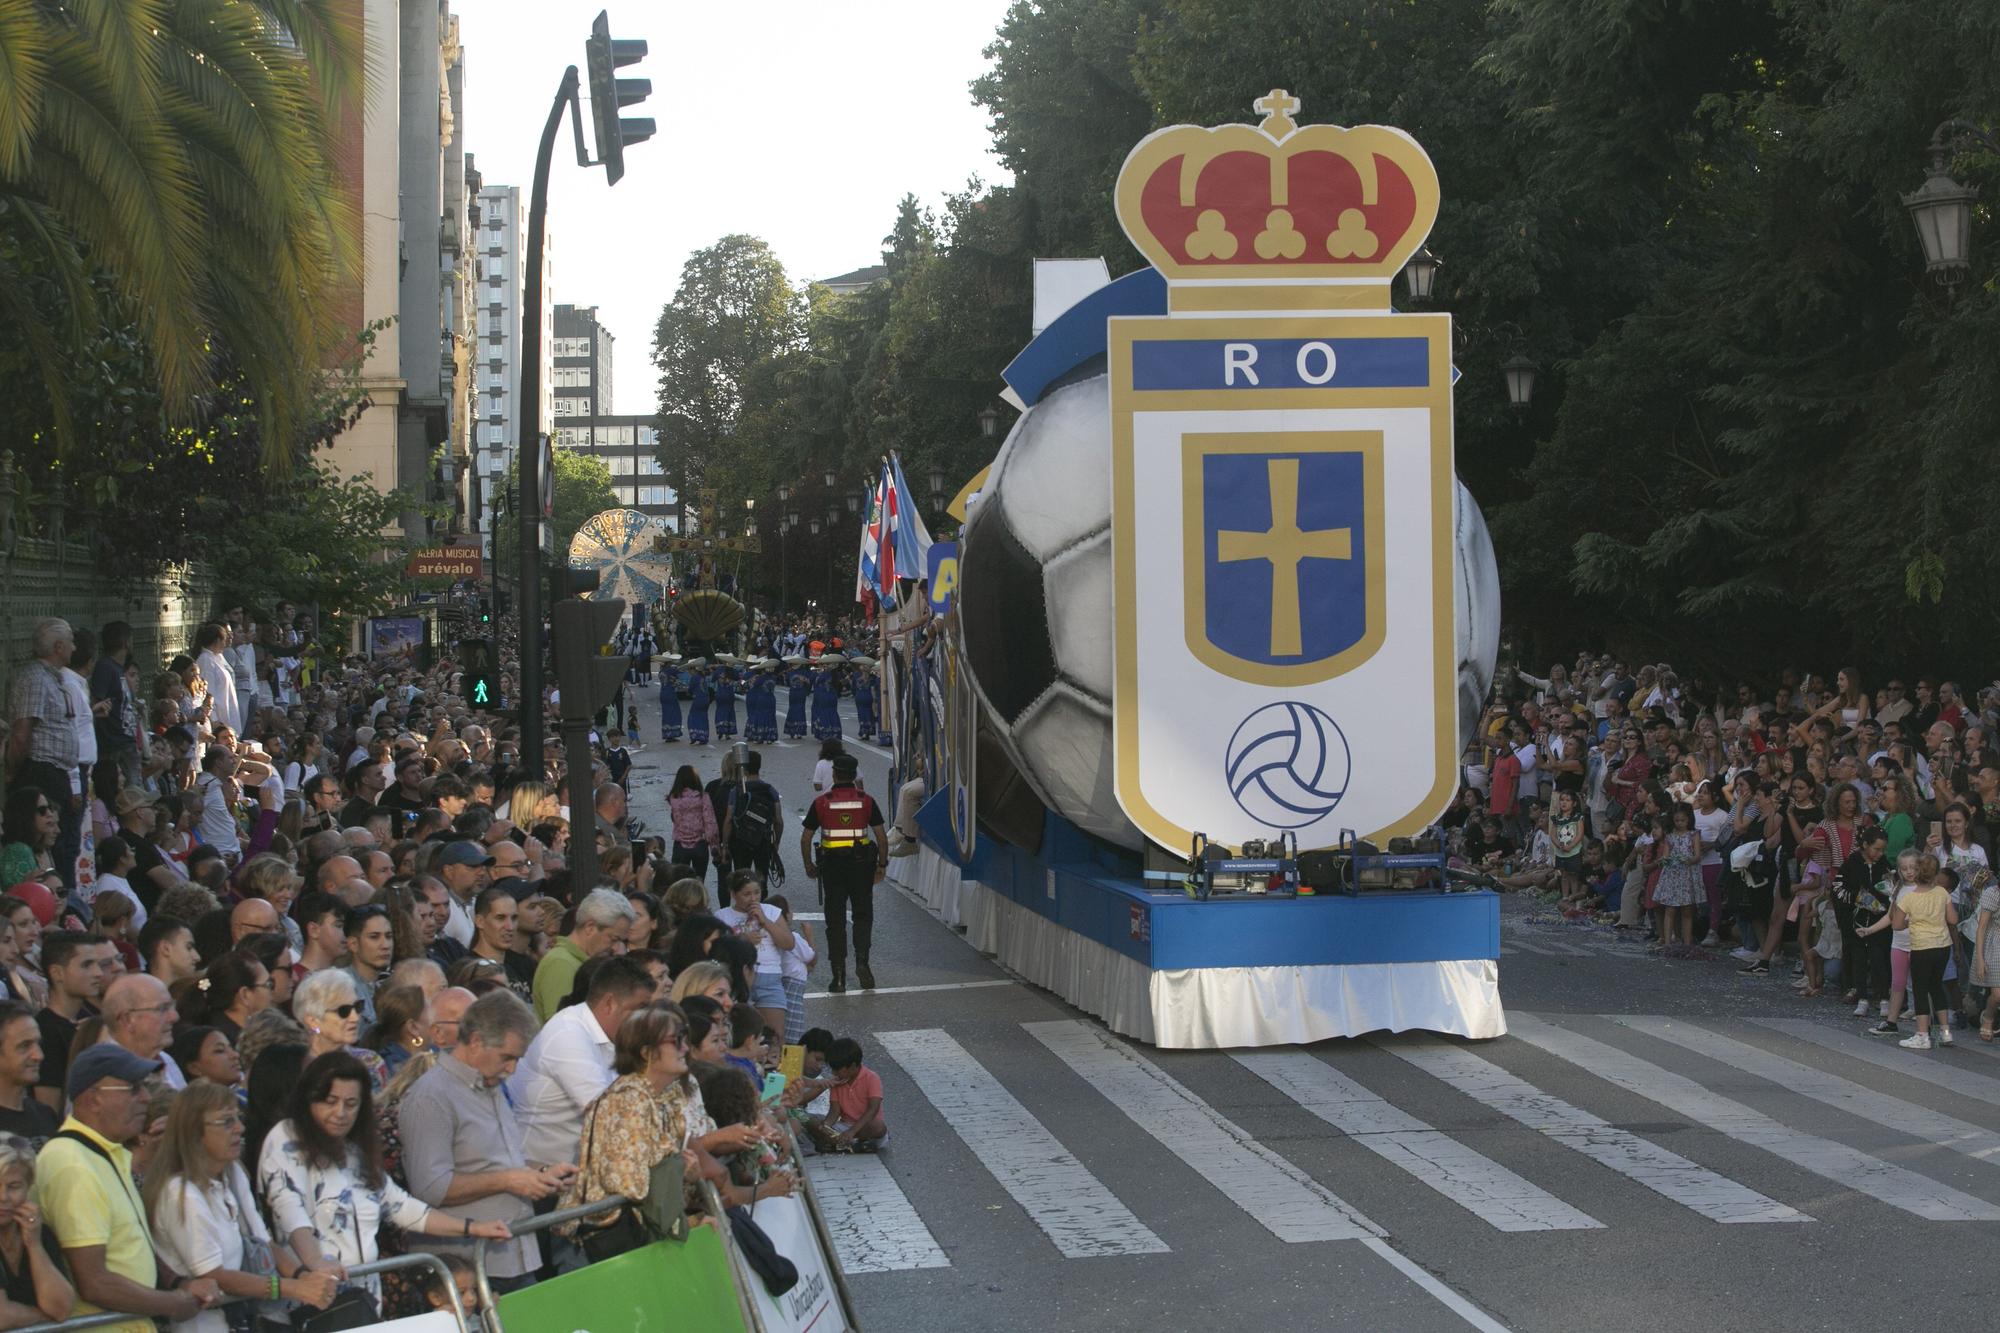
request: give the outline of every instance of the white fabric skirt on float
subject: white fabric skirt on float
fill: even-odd
[[[919,857],[911,887],[951,924],[964,924],[968,942],[1024,978],[1103,1020],[1114,1032],[1160,1047],[1206,1049],[1307,1043],[1374,1032],[1420,1030],[1480,1039],[1504,1036],[1507,1029],[1498,991],[1498,964],[1490,959],[1333,965],[1288,965],[1157,970],[1077,933],[959,874],[948,860],[927,848]]]

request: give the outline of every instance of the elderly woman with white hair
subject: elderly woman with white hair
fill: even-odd
[[[387,1085],[389,1074],[381,1055],[358,1044],[362,1021],[359,997],[352,978],[343,971],[329,968],[311,973],[296,985],[292,1003],[293,1015],[308,1033],[308,1061],[335,1050],[348,1052],[369,1071],[372,1095],[379,1098]]]
[[[0,1134],[0,1326],[14,1328],[44,1321],[61,1321],[70,1317],[77,1295],[61,1269],[54,1236],[44,1229],[41,1215],[32,1198],[36,1159],[35,1148],[26,1138]]]

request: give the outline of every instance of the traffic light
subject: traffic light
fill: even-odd
[[[628,657],[601,653],[624,617],[626,603],[619,598],[582,600],[573,598],[560,601],[553,608],[551,638],[560,695],[561,714],[567,721],[589,719],[612,703],[625,681],[629,663]]]
[[[481,625],[490,625],[493,619],[491,604],[487,598],[481,597],[478,602],[478,620]]]
[[[651,94],[650,80],[637,78],[616,78],[615,70],[641,61],[649,52],[645,40],[611,38],[607,12],[600,12],[592,26],[592,33],[586,44],[587,65],[599,165],[605,168],[609,183],[615,185],[624,175],[624,147],[644,141],[656,132],[655,121],[649,118],[621,118],[621,109],[642,102]]]
[[[459,642],[459,655],[462,694],[468,704],[476,708],[493,709],[498,706],[498,685],[493,646],[489,639],[467,639]]]

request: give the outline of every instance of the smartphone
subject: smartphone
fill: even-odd
[[[781,1096],[788,1081],[783,1072],[771,1071],[765,1075],[763,1086],[760,1096],[764,1103],[775,1103]]]
[[[636,867],[642,865],[647,861],[650,851],[647,840],[631,840],[630,847],[632,863]]]

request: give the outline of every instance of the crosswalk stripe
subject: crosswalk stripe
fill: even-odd
[[[883,1162],[873,1154],[824,1154],[807,1159],[815,1194],[843,1268],[849,1273],[947,1267],[951,1264]]]
[[[1149,1061],[1084,1021],[1061,1020],[1023,1024],[1026,1030],[1137,1125],[1284,1242],[1308,1242],[1383,1236],[1382,1230],[1289,1161],[1254,1141],[1247,1133]]]
[[[1999,1207],[1842,1144],[1790,1128],[1742,1104],[1708,1090],[1698,1083],[1594,1039],[1528,1015],[1510,1015],[1510,1033],[1597,1076],[1738,1141],[1759,1147],[1801,1168],[1930,1221],[2000,1221]]]
[[[1811,1222],[1812,1218],[1543,1091],[1472,1051],[1432,1037],[1376,1039],[1378,1046],[1487,1106],[1667,1198],[1719,1223]],[[1520,1022],[1523,1015],[1509,1014],[1510,1027]]]
[[[874,1038],[909,1075],[972,1152],[1066,1258],[1166,1252],[1170,1249],[1085,1167],[994,1076],[942,1029],[877,1032]]]
[[[1898,1050],[1892,1041],[1840,1030],[1830,1030],[1812,1020],[1774,1019],[1753,1021],[1759,1025],[1878,1066],[1903,1076],[1938,1086],[1989,1105],[2000,1100],[2000,1080],[1989,1074],[1976,1073],[1950,1062],[1950,1055],[1916,1053]]]
[[[1302,1052],[1260,1052],[1235,1055],[1236,1061],[1319,1118],[1497,1229],[1510,1232],[1601,1228],[1604,1224],[1544,1191],[1507,1168],[1401,1110],[1316,1057]]]
[[[1988,1164],[2000,1165],[2000,1136],[1977,1126],[1795,1061],[1750,1044],[1682,1022],[1656,1017],[1614,1016],[1620,1024],[1695,1053],[1753,1073],[1793,1092],[1875,1124],[1921,1139]]]

